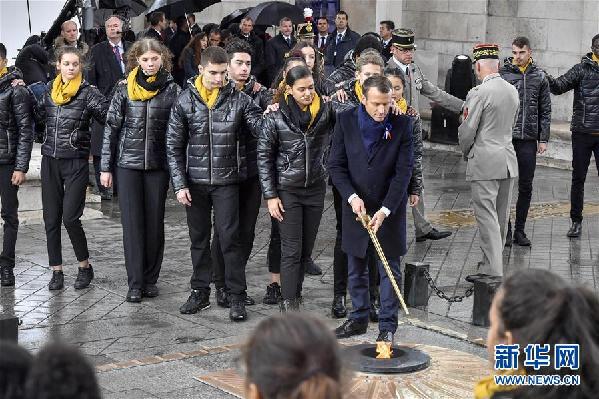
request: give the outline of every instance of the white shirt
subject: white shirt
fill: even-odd
[[[392,57],[392,58],[395,63],[400,67],[404,74],[405,75],[407,76],[407,70],[409,66],[404,64],[395,58],[395,56]]]

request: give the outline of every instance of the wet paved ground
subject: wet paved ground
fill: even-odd
[[[233,325],[228,319],[228,310],[218,308],[214,300],[212,308],[195,315],[181,315],[177,309],[188,297],[190,270],[189,244],[184,210],[171,198],[168,203],[166,226],[167,241],[165,259],[159,283],[161,296],[136,305],[124,302],[127,289],[117,203],[104,203],[100,206],[106,217],[84,222],[96,277],[91,288],[76,292],[72,287],[76,270],[76,261],[65,231],[63,236],[67,290],[56,293],[46,290],[51,273],[48,269],[43,226],[34,224],[21,227],[17,248],[16,289],[2,287],[0,294],[0,312],[17,314],[23,322],[19,334],[20,343],[33,351],[51,339],[58,338],[79,346],[98,367],[100,380],[106,398],[226,398],[231,396],[192,379],[204,373],[234,367],[239,352],[237,346],[261,319],[278,312],[275,307],[259,304],[249,308],[249,321]],[[599,280],[599,180],[594,170],[590,170],[586,188],[587,210],[582,239],[570,240],[565,237],[568,226],[570,171],[538,167],[535,182],[533,219],[527,225],[527,233],[533,243],[532,248],[514,247],[503,252],[507,271],[530,267],[549,269],[570,280],[587,285],[596,291]],[[462,277],[473,272],[481,256],[476,226],[469,221],[470,188],[464,180],[465,163],[455,153],[427,151],[425,155],[425,199],[431,220],[447,225],[454,233],[449,239],[433,242],[415,243],[411,225],[409,251],[404,260],[429,262],[436,284],[449,294],[462,294],[468,286]],[[451,305],[432,295],[427,308],[411,310],[419,323],[399,325],[398,336],[402,341],[445,347],[484,357],[486,349],[472,343],[486,337],[486,329],[471,326],[472,297]],[[332,328],[340,323],[330,318],[330,304],[332,292],[332,259],[334,239],[334,214],[330,192],[326,199],[325,212],[313,256],[324,270],[324,275],[306,278],[304,296],[306,310],[321,315]],[[247,270],[249,293],[260,302],[268,279],[265,263],[270,223],[264,207],[260,213],[254,248]],[[378,329],[372,324],[364,339],[374,340]]]

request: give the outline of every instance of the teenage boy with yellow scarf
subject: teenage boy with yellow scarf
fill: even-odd
[[[13,79],[22,79],[21,71],[13,67],[7,68],[7,51],[5,46],[0,42],[0,193],[2,208],[2,218],[4,222],[3,248],[0,257],[0,273],[2,286],[14,286],[15,280],[13,270],[15,263],[15,250],[18,226],[18,201],[17,194],[19,185],[23,183],[28,169],[32,148],[33,135],[32,131],[31,104],[29,93],[25,87],[12,85]]]
[[[225,266],[225,282],[228,292],[230,307],[229,318],[234,321],[243,321],[248,317],[245,309],[246,287],[244,264],[239,239],[239,184],[246,179],[247,173],[242,145],[247,135],[258,137],[262,123],[262,111],[248,95],[236,89],[235,83],[225,81],[229,57],[221,47],[210,47],[203,51],[198,76],[190,79],[186,88],[179,96],[172,109],[167,136],[167,154],[173,187],[180,203],[186,206],[191,245],[193,272],[191,280],[191,293],[186,303],[181,306],[180,313],[191,314],[211,306],[209,301],[211,274],[209,239],[211,235],[211,214],[214,209],[215,228],[218,235]]]

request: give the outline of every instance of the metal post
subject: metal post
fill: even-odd
[[[405,267],[405,272],[404,291],[407,305],[411,307],[427,306],[428,304],[429,293],[428,288],[428,283],[424,273],[429,270],[430,266],[428,263],[416,262],[406,262]]]
[[[487,327],[490,325],[489,318],[489,311],[494,295],[501,284],[502,278],[497,276],[491,276],[483,278],[474,281],[474,294],[472,320],[473,318],[473,325]]]

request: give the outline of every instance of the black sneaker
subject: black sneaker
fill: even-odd
[[[232,321],[245,321],[247,318],[247,313],[245,307],[245,299],[231,299],[230,302],[230,309],[229,316]]]
[[[270,284],[269,284],[266,289],[266,293],[262,301],[264,305],[265,304],[274,305],[278,304],[281,299],[281,288],[279,284],[275,282],[274,282]]]
[[[147,284],[142,290],[142,296],[145,297],[150,298],[154,298],[159,296],[159,291],[158,287],[154,284]]]
[[[531,246],[531,242],[523,231],[521,231],[515,230],[513,236],[513,243],[514,243],[520,246]]]
[[[15,279],[12,266],[8,266],[2,265],[0,269],[1,286],[14,286],[15,284]]]
[[[248,296],[246,292],[244,299],[244,302],[245,306],[251,306],[255,305],[256,302],[255,301],[252,297]]]
[[[49,290],[60,290],[64,288],[64,275],[62,270],[58,271],[53,271],[52,277],[50,281],[48,286]]]
[[[305,274],[312,275],[322,275],[322,269],[316,264],[314,262],[311,258],[309,258],[304,261],[304,270]]]
[[[142,301],[142,290],[140,289],[129,289],[126,297],[126,301],[128,302],[137,303],[141,303]]]
[[[352,319],[347,319],[342,325],[338,327],[334,330],[335,334],[338,339],[351,337],[357,335],[365,334],[367,332],[368,322],[367,320],[363,321]]]
[[[345,295],[335,295],[332,304],[332,314],[333,318],[343,318],[347,316],[346,299]]]
[[[209,297],[209,293],[204,291],[196,290],[192,290],[188,299],[187,302],[180,307],[180,313],[185,314],[194,314],[201,310],[206,309],[210,307]]]
[[[78,274],[74,284],[74,288],[78,290],[81,289],[87,288],[93,279],[94,275],[93,269],[91,263],[87,268],[83,268],[79,267],[78,270]]]
[[[223,287],[221,288],[217,288],[215,294],[216,302],[219,307],[228,308],[230,307],[230,303],[229,300],[228,295],[225,288]]]

